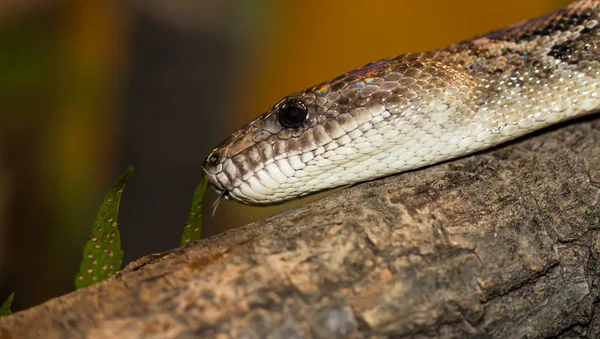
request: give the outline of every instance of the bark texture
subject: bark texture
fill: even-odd
[[[400,337],[485,338],[600,337],[600,187],[600,118],[568,124],[487,152],[421,170],[358,185],[321,200],[180,249],[141,258],[107,281],[63,296],[0,320],[0,338],[137,338],[142,337],[181,338],[273,338]]]

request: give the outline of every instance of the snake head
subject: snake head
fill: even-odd
[[[289,180],[303,164],[299,156],[304,154],[304,150],[326,144],[331,139],[322,128],[317,128],[316,133],[312,131],[318,122],[318,107],[315,96],[309,92],[293,94],[281,100],[268,111],[246,124],[213,150],[206,159],[203,166],[204,173],[208,177],[210,185],[220,194],[246,204],[271,204],[286,201],[285,187],[290,185]]]
[[[439,105],[435,96],[451,95],[444,93],[434,81],[444,77],[444,69],[431,62],[426,65],[416,56],[407,55],[399,58],[381,60],[321,84],[288,96],[278,102],[269,110],[244,126],[222,143],[207,157],[203,168],[211,186],[224,196],[250,205],[261,205],[278,203],[328,189],[380,177],[431,160],[415,153],[422,151],[411,135],[423,127],[433,130],[439,126],[429,122],[427,115],[416,115],[422,105]],[[436,118],[442,124],[443,118]]]
[[[390,62],[386,60],[374,63],[321,84],[288,96],[278,102],[270,109],[238,130],[210,153],[204,163],[203,169],[214,189],[227,198],[254,205],[279,203],[315,192],[349,183],[359,178],[368,178],[355,172],[343,172],[344,166],[359,164],[353,161],[375,150],[377,146],[360,144],[362,151],[351,147],[356,138],[372,127],[369,123],[375,113],[381,113],[384,108],[380,99],[370,99],[378,89],[374,84],[384,82],[383,75],[388,68]]]

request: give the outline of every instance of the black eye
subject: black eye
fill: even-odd
[[[208,163],[212,165],[214,165],[218,164],[219,160],[220,159],[218,154],[214,153],[208,157]]]
[[[307,115],[307,109],[305,105],[299,100],[294,99],[290,99],[282,104],[278,111],[278,115],[280,123],[285,127],[290,128],[296,128],[300,126],[306,119]]]

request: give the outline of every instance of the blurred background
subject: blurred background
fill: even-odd
[[[104,193],[129,164],[136,169],[125,190],[121,204],[120,227],[126,263],[145,255],[177,247],[195,187],[201,180],[201,164],[208,152],[239,126],[268,108],[284,96],[380,58],[410,52],[434,49],[544,13],[570,2],[555,0],[509,0],[488,2],[477,0],[381,1],[253,0],[0,0],[0,303],[14,290],[13,310],[24,309],[73,290],[73,277],[77,270],[83,246]],[[302,201],[273,208],[250,207],[223,201],[213,220],[209,210],[216,196],[212,191],[206,197],[204,236],[210,236],[307,202]]]

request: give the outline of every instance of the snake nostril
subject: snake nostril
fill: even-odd
[[[220,159],[219,155],[215,153],[212,153],[208,158],[208,162],[210,165],[214,165],[218,164],[218,163]]]
[[[209,168],[211,168],[219,164],[220,158],[219,154],[215,150],[209,154],[204,163],[204,167],[208,169]]]

